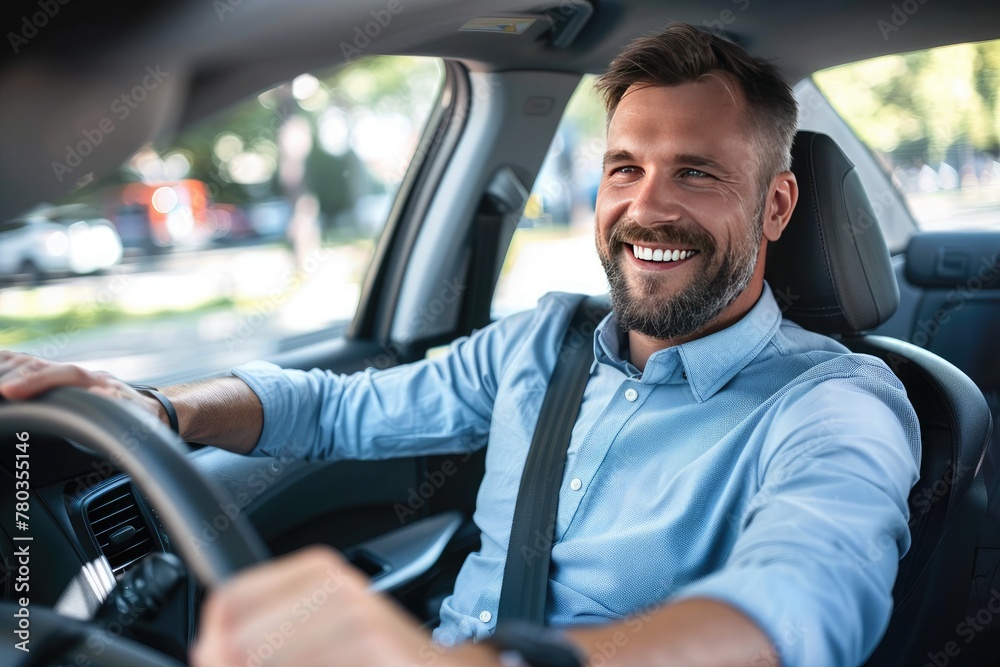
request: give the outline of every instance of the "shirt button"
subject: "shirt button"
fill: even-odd
[[[490,622],[492,618],[492,614],[488,611],[482,611],[479,615],[479,619],[484,623]]]
[[[570,488],[574,491],[579,491],[582,487],[582,481],[578,478],[573,478],[570,483]]]
[[[630,388],[625,391],[624,395],[626,399],[631,402],[635,401],[638,397],[638,392],[634,388]]]

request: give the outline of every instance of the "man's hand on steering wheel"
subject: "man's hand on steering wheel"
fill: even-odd
[[[79,387],[108,398],[129,401],[158,417],[164,424],[169,424],[165,409],[154,399],[145,395],[108,373],[99,371],[90,371],[72,364],[47,360],[25,354],[0,349],[0,396],[14,400],[30,399],[56,387],[65,386]]]
[[[202,609],[199,641],[192,652],[191,667],[217,667],[233,665],[262,664],[269,667],[313,665],[319,667],[392,667],[433,663],[442,667],[496,667],[497,655],[487,648],[468,645],[449,650],[434,645],[428,633],[387,597],[370,592],[368,578],[334,550],[324,547],[311,547],[245,571],[213,591]]]
[[[238,568],[252,550],[236,540],[221,559],[210,559],[211,578],[218,582],[203,609],[198,642],[191,653],[191,664],[198,667],[217,667],[246,664],[253,655],[269,667],[309,665],[347,667],[398,666],[433,661],[442,667],[497,666],[495,654],[487,648],[469,645],[454,649],[438,648],[419,624],[387,597],[369,591],[369,579],[334,550],[318,546],[242,570],[229,578],[226,573]],[[89,371],[73,364],[50,361],[19,353],[0,351],[0,397],[18,401],[34,399],[57,387],[77,387],[106,398],[132,403],[167,422],[161,404],[107,373]],[[169,475],[161,452],[144,467],[159,470],[158,482],[191,477],[175,470]],[[200,513],[191,506],[182,511],[185,522],[172,526],[179,535]],[[158,666],[162,661],[154,655],[141,664]],[[181,497],[189,498],[200,495],[189,489]],[[130,471],[134,478],[142,469],[133,467]],[[178,494],[163,495],[164,503]],[[216,543],[207,546],[214,550],[224,545]],[[115,448],[109,440],[105,454]],[[122,651],[130,650],[122,639]],[[47,416],[38,423],[51,423]],[[211,499],[207,507],[216,507]]]

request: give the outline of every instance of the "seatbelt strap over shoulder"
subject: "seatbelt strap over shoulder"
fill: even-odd
[[[598,297],[586,297],[578,304],[562,342],[560,352],[543,401],[523,472],[516,502],[498,609],[498,624],[516,621],[544,625],[550,559],[558,506],[558,498],[572,431],[578,415],[594,358],[593,331],[610,309],[605,300]]]

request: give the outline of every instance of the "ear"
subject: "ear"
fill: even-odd
[[[777,241],[788,222],[798,199],[798,190],[796,178],[792,172],[786,171],[776,176],[771,183],[764,211],[763,226],[763,235],[767,240],[772,242]]]

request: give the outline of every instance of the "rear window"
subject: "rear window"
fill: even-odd
[[[1000,40],[988,42],[963,44],[877,58],[822,71],[813,76],[816,85],[891,176],[894,185],[903,194],[914,219],[920,228],[937,230],[998,228],[1000,221]]]

